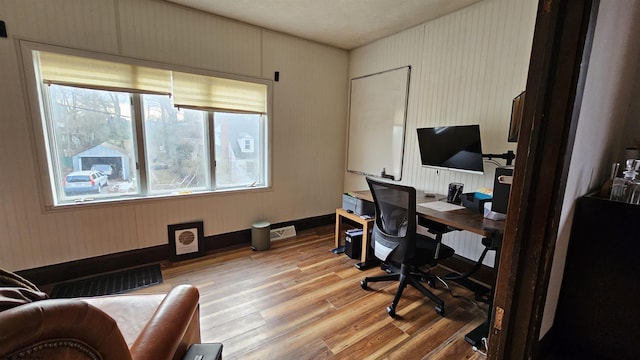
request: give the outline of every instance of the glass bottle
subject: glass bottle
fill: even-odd
[[[636,205],[640,204],[640,182],[636,179],[631,186],[631,191],[630,189],[631,194],[628,202],[632,204],[636,204]]]
[[[637,174],[637,165],[640,165],[640,162],[634,159],[627,159],[626,162],[626,169],[623,174],[623,178],[616,177],[613,182],[610,198],[612,200],[626,202],[630,201],[635,187],[634,185]]]
[[[629,182],[627,190],[629,195],[628,196],[627,202],[633,204],[640,204],[640,180],[638,177],[638,170],[640,166],[640,160],[636,160],[633,173],[634,179]]]
[[[599,192],[598,196],[604,198],[610,198],[612,190],[613,183],[615,179],[619,169],[620,165],[620,163],[613,163],[612,166],[610,176],[605,182],[602,186]]]

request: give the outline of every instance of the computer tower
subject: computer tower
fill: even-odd
[[[498,179],[502,176],[513,176],[513,167],[498,167],[495,171],[493,193],[492,206],[491,210],[497,213],[506,214],[508,204],[511,185],[509,184],[501,183]]]
[[[353,259],[360,259],[362,242],[362,238],[363,230],[361,229],[346,230],[345,243],[345,249],[344,253],[349,257]]]

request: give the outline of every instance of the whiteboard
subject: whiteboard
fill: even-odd
[[[399,68],[351,79],[350,84],[350,95],[347,162],[347,171],[360,174],[379,177],[384,177],[395,180],[401,180],[402,172],[406,117],[410,74],[410,66]]]

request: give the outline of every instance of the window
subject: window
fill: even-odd
[[[131,95],[127,93],[62,86],[53,84],[42,88],[43,97],[49,105],[46,120],[50,173],[54,186],[54,192],[60,202],[100,197],[102,198],[121,193],[139,194],[138,178],[135,167],[137,157],[134,144],[134,130],[131,105]],[[86,171],[99,171],[107,176],[106,186],[90,186],[83,192],[80,188],[70,192],[68,187],[73,175]]]
[[[257,186],[265,181],[264,174],[265,152],[257,149],[264,149],[265,145],[263,140],[264,126],[264,121],[260,115],[252,114],[214,113],[214,119],[216,152],[215,150],[216,169],[215,173],[216,185],[221,188],[232,188],[237,184],[245,184],[249,186]]]
[[[144,126],[144,133],[149,192],[153,194],[159,194],[176,191],[183,192],[205,190],[210,188],[208,163],[209,159],[207,129],[207,112],[175,108],[168,96],[152,95],[142,95]]]
[[[188,193],[243,189],[268,186],[268,140],[267,92],[269,84],[263,80],[242,80],[172,71],[157,68],[42,51],[33,50],[34,77],[37,83],[42,119],[43,139],[46,150],[53,205],[70,204],[89,201],[105,201],[152,196],[164,196]],[[89,180],[79,182],[81,175]]]

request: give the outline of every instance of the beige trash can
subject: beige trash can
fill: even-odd
[[[255,251],[269,250],[270,246],[270,223],[265,221],[261,221],[253,224],[252,227],[251,239],[252,243],[252,249]]]

